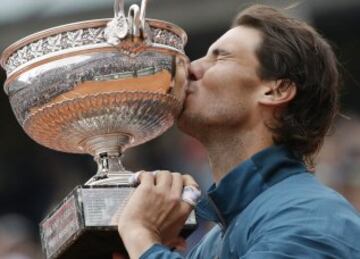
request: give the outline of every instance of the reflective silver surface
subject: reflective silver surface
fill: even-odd
[[[170,127],[181,108],[184,97],[184,89],[187,61],[185,57],[164,52],[141,52],[135,58],[116,51],[80,54],[48,63],[32,69],[22,74],[12,82],[9,88],[10,103],[19,122],[33,139],[43,145],[56,150],[75,153],[90,153],[95,155],[96,151],[86,143],[87,139],[98,135],[124,133],[130,136],[128,143],[123,145],[123,149],[127,147],[139,144],[157,136]]]
[[[6,69],[8,77],[5,85],[15,116],[28,135],[37,142],[49,148],[65,152],[92,154],[98,162],[116,161],[107,157],[119,157],[126,148],[140,144],[158,136],[171,127],[182,108],[185,95],[188,59],[184,54],[184,47],[187,37],[184,31],[175,25],[157,20],[145,19],[146,0],[142,1],[142,6],[132,5],[126,18],[122,0],[115,0],[115,18],[81,22],[49,29],[29,36],[15,43],[5,50],[1,58],[1,64]]]

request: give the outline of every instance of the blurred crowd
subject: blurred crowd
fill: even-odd
[[[358,116],[353,115],[348,118],[342,118],[337,122],[336,126],[326,139],[324,145],[319,154],[317,166],[317,176],[322,182],[338,191],[343,195],[360,211],[360,128],[360,120]]]
[[[26,218],[20,215],[16,214],[8,214],[0,217],[0,259],[29,259],[42,258],[41,251],[39,245],[34,238],[32,228],[33,230],[33,223]]]

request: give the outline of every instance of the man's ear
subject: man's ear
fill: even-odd
[[[293,100],[295,96],[297,91],[296,87],[294,83],[288,80],[275,80],[277,81],[272,81],[268,82],[262,86],[262,90],[259,102],[261,104],[269,106],[281,106],[286,104]]]

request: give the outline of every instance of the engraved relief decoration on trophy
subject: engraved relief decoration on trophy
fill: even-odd
[[[104,34],[106,39],[108,43],[116,47],[125,54],[134,56],[139,53],[143,49],[145,45],[151,45],[152,41],[148,36],[151,35],[151,30],[149,26],[146,22],[145,11],[147,3],[147,0],[143,0],[140,7],[136,4],[131,5],[129,9],[127,19],[125,15],[124,4],[124,0],[116,0],[114,8],[114,17],[106,26]]]
[[[5,67],[8,76],[21,66],[37,58],[45,58],[47,54],[52,54],[56,52],[65,50],[76,47],[82,47],[106,43],[106,40],[104,35],[105,27],[94,27],[92,28],[87,28],[58,34],[50,37],[46,37],[22,47],[13,53],[7,60]],[[178,35],[173,32],[166,29],[153,27],[150,26],[150,33],[152,43],[169,46],[174,48],[182,52],[184,51],[184,42]]]
[[[55,30],[51,30],[43,31],[37,34],[31,35],[24,40],[18,42],[10,49],[5,50],[2,59],[2,64],[6,71],[8,76],[12,76],[15,72],[32,64],[58,55],[62,55],[70,51],[73,52],[80,50],[93,49],[109,44],[115,47],[121,52],[127,55],[136,55],[148,46],[164,46],[172,48],[183,53],[186,42],[186,35],[182,34],[175,26],[171,24],[159,26],[159,21],[148,19],[145,16],[146,12],[147,0],[143,0],[140,7],[135,4],[130,6],[127,18],[125,15],[124,0],[116,0],[114,6],[114,17],[109,22],[109,19],[98,20],[94,23],[93,21],[83,22],[76,24],[69,24]],[[6,92],[8,87],[5,87]]]
[[[115,45],[119,44],[120,40],[125,38],[128,34],[129,27],[128,24],[127,19],[125,15],[124,4],[124,0],[116,0],[114,4],[114,17],[107,25],[104,32],[107,42],[113,45]]]

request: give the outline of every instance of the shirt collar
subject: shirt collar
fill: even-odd
[[[198,216],[208,220],[214,221],[221,224],[223,228],[226,228],[233,218],[246,208],[250,202],[254,200],[259,195],[271,186],[290,176],[297,174],[306,172],[306,168],[303,162],[295,157],[291,151],[285,147],[280,145],[275,145],[261,151],[242,163],[227,174],[217,185],[213,184],[209,189],[206,196],[200,201],[196,209]]]

